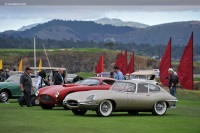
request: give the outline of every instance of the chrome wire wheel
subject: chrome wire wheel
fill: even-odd
[[[1,91],[0,94],[0,101],[3,102],[7,102],[9,99],[9,94],[5,91]]]
[[[36,97],[32,97],[31,100],[32,105],[39,106],[40,104],[40,102],[38,98]]]
[[[107,100],[103,100],[100,104],[97,110],[98,111],[96,111],[99,116],[108,116],[112,113],[113,107],[112,103],[110,102],[112,101]]]
[[[41,105],[40,104],[40,102],[38,98],[36,98],[34,104],[37,106]]]
[[[165,114],[167,109],[167,105],[166,104],[164,101],[158,101],[160,102],[156,102],[154,105],[152,112],[154,115],[159,115],[160,116]]]

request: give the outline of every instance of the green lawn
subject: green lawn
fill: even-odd
[[[52,110],[44,110],[39,107],[34,107],[30,108],[24,107],[19,107],[15,99],[11,100],[10,99],[10,103],[0,103],[0,132],[3,133],[41,133],[59,133],[63,132],[68,133],[128,133],[200,133],[200,92],[196,91],[187,91],[181,90],[176,93],[179,100],[176,109],[168,109],[166,115],[162,116],[152,116],[151,113],[140,113],[136,116],[129,116],[127,112],[119,113],[114,113],[109,117],[98,117],[95,112],[91,111],[87,112],[84,116],[74,116],[70,110],[64,110],[60,107],[55,108]]]

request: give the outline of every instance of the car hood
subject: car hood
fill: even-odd
[[[88,97],[92,95],[98,96],[99,98],[99,96],[104,97],[117,95],[117,93],[113,93],[113,91],[111,90],[91,90],[93,91],[88,91],[76,92],[72,93],[68,95],[67,95],[63,101],[72,100],[77,100],[77,101],[81,100],[81,101],[86,99]]]
[[[57,85],[47,86],[43,88],[39,89],[39,94],[55,94],[55,92],[58,92],[62,90],[73,88],[78,86],[80,85],[74,84],[67,84],[63,85]]]

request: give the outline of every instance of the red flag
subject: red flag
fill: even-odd
[[[122,52],[121,52],[118,57],[115,63],[115,66],[118,66],[120,69],[122,65],[123,57]]]
[[[124,75],[126,75],[127,71],[127,50],[126,50],[123,57],[121,68],[119,68],[120,70],[123,74]]]
[[[192,33],[189,41],[187,45],[188,46],[186,46],[181,59],[180,62],[177,73],[179,78],[180,85],[184,88],[189,90],[193,90],[193,31]]]
[[[160,62],[159,70],[160,72],[160,79],[161,83],[165,86],[168,86],[168,79],[167,81],[166,76],[168,76],[168,69],[171,68],[171,45],[172,39],[170,38],[168,42],[168,44],[166,48],[165,52]]]
[[[99,73],[104,72],[104,55],[102,54],[97,65],[96,64],[95,73]]]
[[[129,74],[134,72],[134,51],[133,53],[130,60],[129,64],[127,68],[127,73],[129,73]]]

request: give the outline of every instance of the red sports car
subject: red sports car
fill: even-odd
[[[110,88],[115,81],[115,79],[102,77],[92,77],[84,80],[79,84],[73,84],[57,85],[49,86],[39,89],[36,93],[40,102],[41,107],[44,109],[52,109],[53,107],[61,105],[65,109],[67,109],[67,107],[62,105],[63,100],[65,97],[67,95],[74,92],[80,91],[97,90],[106,90],[110,89]]]

